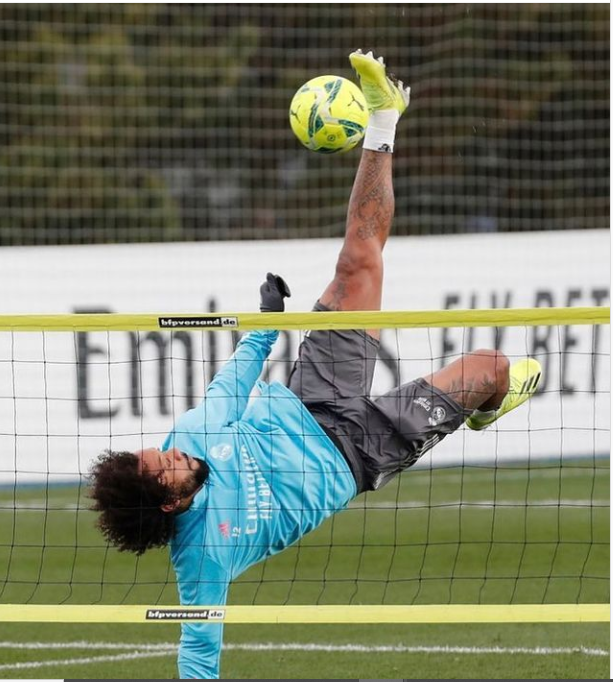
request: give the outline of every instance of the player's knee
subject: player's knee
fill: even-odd
[[[506,355],[499,350],[487,349],[481,349],[474,351],[473,356],[477,358],[482,368],[496,385],[499,390],[508,387],[508,382],[510,362]]]

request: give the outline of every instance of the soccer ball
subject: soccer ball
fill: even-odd
[[[310,150],[326,154],[345,152],[355,147],[363,137],[369,118],[369,113],[366,101],[360,89],[352,82],[342,77],[331,75],[323,75],[308,81],[295,94],[290,104],[289,117],[291,127],[298,140]]]

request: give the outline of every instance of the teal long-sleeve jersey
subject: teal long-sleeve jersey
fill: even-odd
[[[256,331],[241,337],[234,354],[211,382],[201,403],[181,416],[162,446],[164,450],[174,447],[206,462],[210,470],[206,483],[196,495],[189,509],[177,516],[175,534],[171,542],[171,557],[177,578],[180,600],[183,605],[222,605],[226,603],[229,583],[252,565],[288,547],[337,511],[345,508],[357,492],[354,478],[344,458],[296,395],[280,383],[267,384],[257,379],[278,335],[277,331]],[[219,677],[219,663],[222,641],[222,625],[210,623],[183,623],[179,652],[179,672],[181,678],[215,679]]]

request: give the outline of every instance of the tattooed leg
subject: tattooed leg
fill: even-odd
[[[441,370],[424,378],[427,382],[443,391],[466,409],[474,409],[489,410],[498,408],[509,389],[509,362],[505,355],[498,351],[492,350],[478,350],[460,358]]]
[[[379,310],[381,306],[383,271],[382,251],[390,231],[394,212],[394,196],[392,180],[392,154],[364,150],[361,159],[349,202],[345,238],[338,260],[334,278],[320,298],[320,303],[333,310]],[[368,330],[369,334],[378,339],[379,330]]]

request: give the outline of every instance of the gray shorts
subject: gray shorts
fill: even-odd
[[[461,425],[468,415],[467,411],[448,395],[421,379],[404,384],[372,401],[370,395],[379,343],[362,330],[336,331],[316,330],[307,332],[299,350],[299,355],[288,381],[288,387],[297,395],[344,454],[356,479],[358,492],[380,488],[398,473],[411,466],[426,452]],[[313,310],[324,311],[328,309],[317,302]]]

